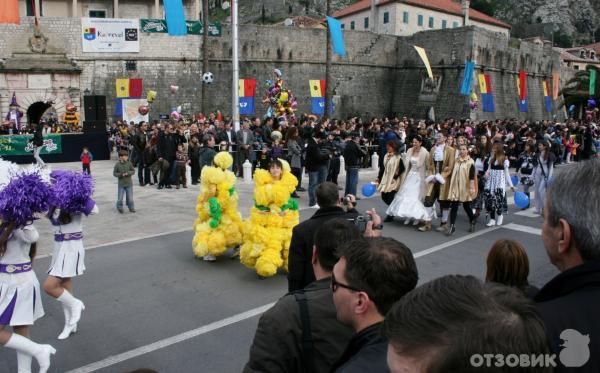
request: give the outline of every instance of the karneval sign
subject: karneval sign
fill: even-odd
[[[151,33],[168,33],[168,28],[165,19],[140,19],[140,28],[142,32]],[[200,21],[186,21],[187,29],[188,34],[195,35],[203,35],[203,23]],[[209,23],[209,36],[221,36],[222,32],[222,25],[218,22],[213,23]]]
[[[33,153],[33,146],[31,142],[32,136],[30,135],[13,135],[9,136],[0,136],[0,155],[27,155]],[[41,154],[62,154],[61,135],[44,135],[44,143]]]
[[[137,19],[122,19],[100,18],[81,18],[82,34],[83,52],[90,53],[137,53],[140,51],[139,38],[139,23]]]

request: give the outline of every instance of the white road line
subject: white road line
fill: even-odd
[[[513,223],[509,223],[509,224],[503,226],[504,228],[512,230],[531,234],[541,236],[541,229]]]
[[[68,373],[84,373],[93,372],[119,363],[172,345],[210,332],[239,322],[261,314],[273,306],[276,303],[271,303],[209,324],[153,343],[116,355],[111,356],[105,359],[99,361],[67,372]]]
[[[414,258],[416,259],[423,256],[442,250],[446,248],[471,239],[491,232],[498,229],[502,228],[504,226],[495,226],[493,227],[487,228],[477,232],[458,238],[454,240],[443,243],[425,250],[420,251],[414,254]]]

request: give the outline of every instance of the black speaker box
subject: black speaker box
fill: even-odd
[[[86,120],[83,124],[83,132],[87,134],[88,133],[100,133],[105,134],[106,132],[106,121],[95,120],[89,121],[91,120]]]
[[[84,109],[85,119],[88,121],[107,121],[106,100],[106,96],[94,95],[84,96]]]

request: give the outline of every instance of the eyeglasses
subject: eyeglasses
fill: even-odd
[[[331,286],[332,292],[336,292],[337,291],[339,287],[345,288],[352,291],[358,292],[362,292],[362,290],[358,289],[348,285],[337,282],[336,278],[335,280],[335,276],[332,271],[331,280]]]

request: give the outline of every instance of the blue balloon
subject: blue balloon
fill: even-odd
[[[515,192],[514,197],[515,205],[520,208],[523,209],[527,208],[529,205],[529,198],[525,193],[518,191],[519,192]]]
[[[589,99],[587,103],[590,108],[594,108],[596,107],[596,103],[595,99]]]
[[[572,113],[575,109],[575,105],[570,105],[568,109],[568,111]]]
[[[362,190],[362,194],[366,197],[370,197],[375,194],[376,190],[376,186],[374,184],[370,183],[363,185]]]
[[[513,175],[511,178],[511,179],[513,186],[517,186],[519,182],[519,179],[517,175]]]

